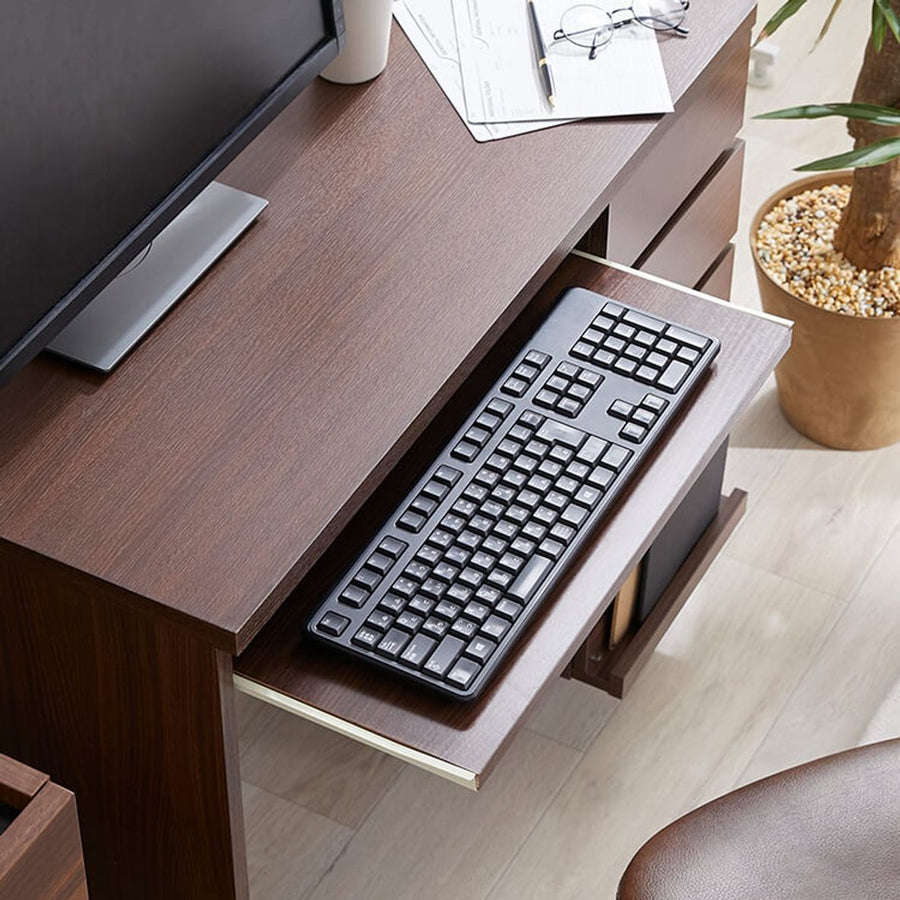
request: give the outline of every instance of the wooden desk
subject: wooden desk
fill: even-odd
[[[284,603],[278,622],[292,621],[307,596],[305,578],[327,549],[353,543],[352,520],[401,460],[415,459],[454,404],[471,398],[471,382],[508,344],[504,332],[538,314],[562,280],[596,281],[601,270],[581,260],[538,293],[579,239],[625,262],[668,259],[670,241],[710,240],[702,281],[726,265],[728,231],[705,236],[691,211],[699,198],[719,197],[737,210],[727,175],[742,114],[753,3],[743,0],[692,9],[692,36],[661,47],[677,108],[675,116],[573,124],[486,145],[476,145],[400,32],[394,32],[390,65],[382,77],[361,88],[314,84],[231,167],[224,180],[270,198],[264,217],[117,371],[105,379],[48,358],[35,361],[0,392],[0,591],[0,749],[41,768],[78,793],[90,891],[95,898],[246,897],[246,868],[232,693],[234,656],[249,679],[276,662],[260,652],[274,631],[260,632]],[[540,628],[489,700],[503,715],[478,717],[478,741],[469,741],[455,708],[403,710],[369,697],[366,723],[389,723],[396,737],[481,777],[493,765],[522,713],[609,601],[617,585],[787,344],[787,329],[733,310],[681,302],[661,287],[651,299],[662,310],[727,338],[736,353],[720,358],[718,389],[703,394],[604,533],[604,559],[588,558],[547,614],[563,630]],[[407,721],[428,721],[428,734],[403,731]],[[626,285],[615,273],[598,282],[610,291]]]

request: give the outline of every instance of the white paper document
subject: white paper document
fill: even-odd
[[[453,106],[476,140],[482,142],[524,133],[560,123],[474,123],[467,120],[466,109],[453,17],[452,0],[394,0],[393,15]]]
[[[564,12],[573,5],[573,0],[536,0],[535,6],[555,86],[555,107],[550,107],[539,78],[533,39],[525,0],[452,0],[467,119],[472,123],[529,122],[580,118],[656,114],[674,110],[661,60],[655,30],[634,23],[615,29],[612,38],[590,59],[588,50],[565,39],[553,40]],[[636,0],[632,6],[638,15],[647,15],[645,0]],[[606,3],[596,0],[596,5],[611,11],[622,7],[622,2]]]

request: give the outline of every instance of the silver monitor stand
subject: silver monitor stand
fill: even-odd
[[[67,325],[48,347],[52,352],[105,372],[109,372],[203,274],[252,222],[267,204],[266,200],[214,181],[154,239],[149,250],[144,252]]]

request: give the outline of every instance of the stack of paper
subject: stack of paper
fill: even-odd
[[[394,16],[477,141],[488,141],[582,118],[669,113],[673,108],[654,30],[635,24],[616,29],[613,38],[590,60],[587,50],[566,40],[552,40],[563,14],[573,5],[573,0],[534,0],[555,86],[555,106],[551,108],[540,83],[526,0],[394,0]],[[646,15],[645,0],[634,2],[635,13]],[[605,8],[621,8],[621,2]]]

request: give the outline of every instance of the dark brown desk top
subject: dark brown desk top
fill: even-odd
[[[33,551],[125,589],[127,600],[185,625],[231,653],[245,646],[517,312],[524,306],[603,207],[618,178],[667,123],[666,118],[584,122],[484,145],[476,145],[403,35],[395,30],[387,72],[368,86],[344,88],[317,81],[231,168],[223,180],[267,197],[271,204],[251,231],[110,377],[95,376],[51,359],[38,359],[0,391],[0,541]],[[691,39],[663,41],[665,65],[676,102],[754,7],[749,0],[693,8]]]

